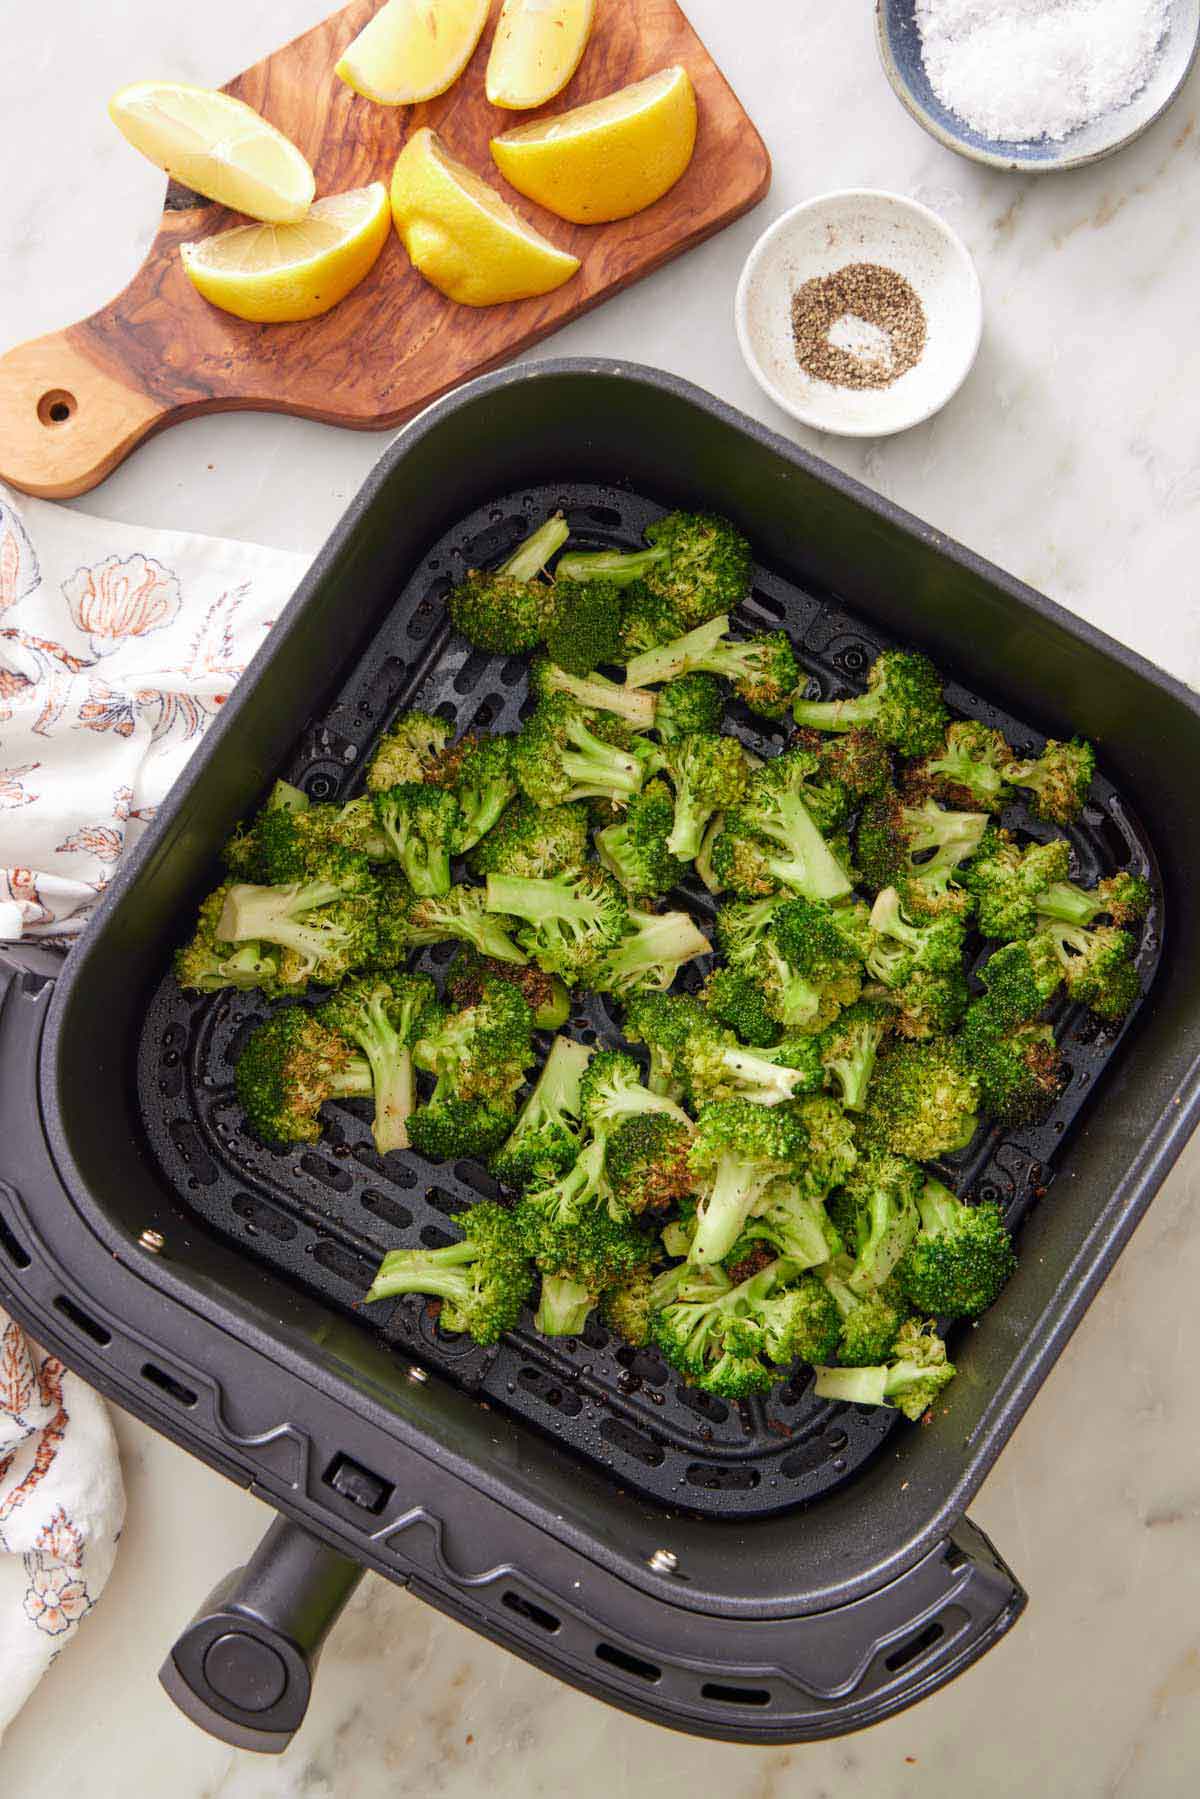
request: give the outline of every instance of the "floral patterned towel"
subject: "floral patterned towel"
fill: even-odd
[[[240,543],[178,533],[151,532],[93,518],[43,501],[15,497],[0,485],[0,943],[25,937],[63,944],[79,933],[124,852],[148,822],[305,570],[305,557]]]
[[[135,529],[11,494],[0,485],[0,947],[23,937],[65,945],[81,931],[121,858],[153,814],[304,571],[306,558],[239,543]],[[110,1574],[125,1509],[114,1434],[103,1401],[0,1312],[0,1735],[95,1601]]]

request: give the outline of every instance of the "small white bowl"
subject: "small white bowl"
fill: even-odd
[[[734,312],[738,337],[747,366],[769,398],[798,421],[815,429],[850,436],[885,436],[910,428],[935,414],[958,390],[974,363],[981,337],[983,310],[979,276],[965,244],[933,211],[903,196],[867,188],[830,193],[791,209],[771,225],[749,254],[738,287]],[[805,282],[859,262],[878,262],[900,273],[918,293],[926,314],[927,340],[920,361],[886,388],[851,389],[812,379],[800,368],[794,353],[791,317],[792,294]]]

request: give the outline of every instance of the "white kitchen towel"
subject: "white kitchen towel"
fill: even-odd
[[[185,533],[152,531],[93,518],[51,503],[16,496],[0,486],[0,943],[25,937],[63,944],[79,933],[124,853],[145,827],[299,580],[308,560],[296,554]]]
[[[0,485],[0,947],[23,937],[66,945],[79,934],[126,850],[145,827],[303,574],[307,558],[240,543],[125,526],[10,493]],[[0,1735],[95,1602],[110,1574],[125,1509],[116,1443],[104,1402],[0,1312]]]

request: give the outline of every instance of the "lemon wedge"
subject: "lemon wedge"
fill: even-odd
[[[391,208],[396,228],[412,261],[421,274],[449,298],[475,307],[542,295],[558,287],[577,271],[580,260],[554,246],[514,211],[497,192],[451,154],[433,130],[423,127],[408,140],[396,161],[391,188]]]
[[[285,223],[303,219],[313,200],[315,185],[312,170],[297,147],[244,102],[226,93],[173,82],[140,82],[121,89],[109,103],[110,116],[125,138],[154,164],[186,186],[212,200],[263,221]]]
[[[291,322],[315,317],[329,310],[365,278],[376,261],[387,238],[389,223],[388,195],[384,183],[378,183],[319,199],[300,223],[242,226],[181,247],[182,264],[190,281],[208,302],[240,318],[258,323]]]
[[[503,0],[486,72],[486,97],[493,106],[514,110],[535,108],[549,101],[568,84],[579,64],[593,26],[596,0]]]
[[[360,95],[382,104],[396,106],[421,102],[442,94],[458,79],[474,52],[489,12],[491,0],[388,0],[350,44],[336,65],[336,74]]]
[[[677,65],[601,99],[556,116],[520,126],[493,139],[490,146],[496,166],[515,189],[561,217],[576,223],[597,223],[628,217],[655,202],[677,182],[691,162],[697,131],[697,104],[688,72]]]

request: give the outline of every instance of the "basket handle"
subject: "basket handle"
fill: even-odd
[[[303,1720],[311,1696],[314,1674],[325,1639],[364,1574],[364,1568],[281,1516],[272,1524],[248,1564],[229,1575],[214,1589],[176,1642],[160,1671],[159,1679],[170,1698],[191,1721],[219,1740],[238,1748],[274,1754],[285,1749]]]

